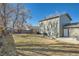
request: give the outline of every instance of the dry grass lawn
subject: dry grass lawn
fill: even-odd
[[[62,42],[59,42],[53,39],[49,39],[48,37],[44,37],[40,35],[32,34],[14,34],[13,36],[14,38],[17,50],[17,55],[30,56],[54,56],[52,55],[57,56],[57,55],[60,56],[77,56],[78,55],[79,57],[79,45],[70,44]]]
[[[39,35],[31,34],[33,35],[29,34],[18,34],[20,35],[16,34],[14,35],[15,41],[15,43],[25,43],[30,44],[28,43],[35,44],[52,44],[53,43],[54,44],[59,43],[55,40],[50,40],[52,39],[47,40],[49,39],[45,37],[43,37]]]

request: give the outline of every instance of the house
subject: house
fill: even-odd
[[[63,13],[65,14],[59,14],[54,16],[48,17],[44,19],[39,22],[39,29],[40,27],[39,31],[41,34],[45,34],[44,33],[48,35],[46,36],[53,37],[57,37],[55,38],[60,37],[67,37],[71,36],[76,37],[74,36],[79,36],[79,32],[78,34],[79,30],[79,23],[71,23],[72,19],[68,13]],[[74,33],[74,35],[71,34]]]

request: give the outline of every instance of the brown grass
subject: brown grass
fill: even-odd
[[[18,43],[16,44],[21,43],[25,43],[30,44],[28,43],[35,44],[55,44],[60,43],[55,40],[48,39],[47,37],[41,37],[43,36],[32,34],[34,35],[28,34],[18,34],[20,35],[16,34],[14,36],[13,34],[15,41],[15,43]]]
[[[44,37],[40,35],[32,34],[14,34],[13,36],[15,41],[18,55],[31,56],[42,56],[40,55],[44,56],[42,55],[47,56],[54,56],[52,55],[57,56],[57,55],[61,56],[59,55],[64,56],[62,55],[66,56],[70,56],[74,55],[75,56],[79,55],[79,45],[70,44],[62,42],[57,42],[59,41],[52,39],[47,38],[49,37]]]

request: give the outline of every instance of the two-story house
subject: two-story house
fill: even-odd
[[[49,17],[44,19],[39,22],[39,31],[41,34],[45,34],[44,33],[48,35],[46,36],[55,37],[67,37],[72,36],[71,33],[74,32],[72,33],[77,32],[78,30],[79,33],[79,23],[75,24],[72,24],[71,22],[72,20],[69,14],[67,13],[63,13],[65,14],[61,14]],[[73,28],[71,27],[74,26]],[[75,36],[74,34],[73,36]],[[70,29],[70,30],[69,31],[69,29]],[[71,30],[72,28],[72,31]],[[74,31],[74,29],[75,29],[75,30]],[[76,35],[77,37],[77,34]],[[76,30],[77,30],[77,31],[76,31]]]

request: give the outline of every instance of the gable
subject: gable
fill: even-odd
[[[68,13],[64,13],[64,14],[55,15],[44,19],[38,22],[40,22],[45,21],[53,19],[63,17],[61,16],[66,16],[66,17],[70,19],[68,20],[72,20],[72,19]]]

